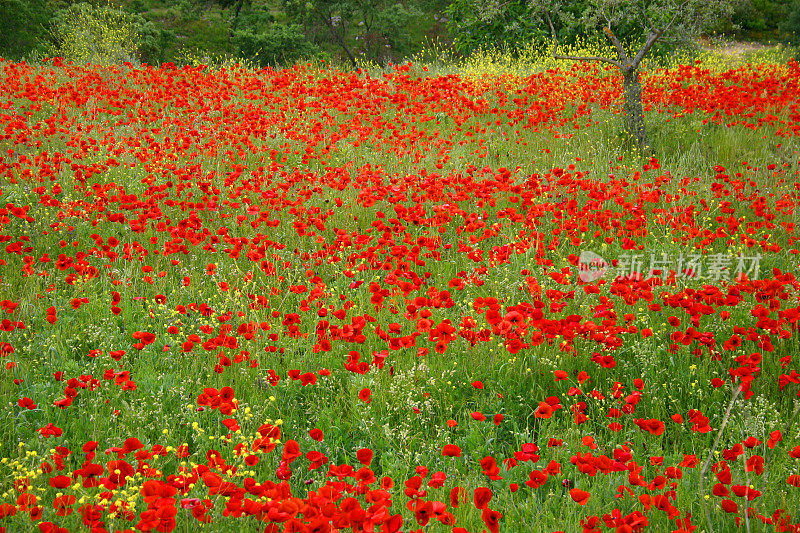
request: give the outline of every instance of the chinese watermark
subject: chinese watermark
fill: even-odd
[[[666,253],[654,254],[622,254],[617,260],[610,262],[592,251],[583,251],[578,258],[578,278],[584,282],[591,282],[613,273],[615,278],[646,278],[659,277],[664,281],[674,273],[675,279],[700,279],[717,281],[727,280],[757,279],[761,255],[748,256],[740,255],[733,256],[720,253],[704,255],[700,254],[685,254],[671,255]]]

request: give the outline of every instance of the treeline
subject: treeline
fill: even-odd
[[[52,56],[93,63],[124,62],[156,64],[242,58],[257,66],[288,65],[300,59],[315,58],[334,60],[351,64],[399,62],[434,45],[464,56],[479,48],[501,47],[513,52],[519,45],[549,38],[549,29],[532,13],[530,0],[103,0],[77,2],[70,0],[0,0],[0,57],[16,60]],[[743,0],[737,3],[732,17],[718,22],[713,31],[741,39],[800,44],[800,0]],[[588,2],[579,0],[565,4],[573,16],[580,17]],[[578,36],[560,33],[559,38],[568,41]]]

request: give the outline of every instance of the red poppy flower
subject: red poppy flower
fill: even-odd
[[[462,487],[458,486],[454,486],[450,491],[450,507],[457,508],[462,503],[467,503],[467,498],[468,498],[466,490]]]
[[[368,388],[364,388],[359,391],[359,392],[358,396],[360,400],[368,404],[371,402],[371,397],[372,391]]]
[[[365,466],[369,466],[371,464],[373,457],[373,451],[368,448],[362,448],[357,451],[357,458],[360,463]]]
[[[529,473],[529,479],[524,484],[531,488],[535,489],[540,487],[545,484],[548,478],[548,474],[541,470],[534,470]]]
[[[570,495],[573,500],[577,503],[582,506],[586,505],[591,494],[581,489],[574,488],[570,490]]]
[[[725,497],[729,495],[729,491],[728,489],[724,484],[720,483],[716,483],[714,487],[713,488],[712,493],[716,496],[721,497]]]
[[[134,437],[129,437],[131,438],[126,439],[123,445],[122,453],[125,454],[138,450],[143,448],[143,445],[138,438]]]
[[[538,407],[534,413],[536,418],[540,418],[547,419],[552,417],[555,411],[552,406],[545,402],[540,401]]]
[[[37,408],[37,404],[34,403],[32,399],[27,397],[22,397],[24,398],[19,399],[17,403],[18,403],[19,407],[25,408],[29,410],[33,410]]]
[[[70,494],[66,494],[59,497],[56,497],[53,502],[53,506],[56,511],[56,515],[64,517],[70,515],[73,511],[72,506],[76,501],[76,497]]]
[[[720,502],[721,507],[725,512],[733,514],[738,513],[738,504],[730,499],[725,499]]]
[[[42,436],[46,438],[51,436],[60,437],[63,433],[62,429],[55,426],[51,423],[48,423],[47,425],[37,430]]]
[[[62,489],[70,486],[72,480],[69,476],[63,475],[58,475],[60,476],[55,476],[49,479],[49,483],[51,487],[58,489]]]
[[[431,479],[428,483],[428,486],[432,488],[441,488],[446,480],[446,474],[441,471],[437,471],[432,474]]]
[[[762,442],[758,439],[752,436],[751,436],[742,442],[743,446],[744,446],[751,449],[761,444]]]
[[[637,419],[633,421],[639,426],[642,431],[646,431],[654,435],[660,435],[664,433],[665,427],[664,423],[657,419]]]
[[[288,464],[290,464],[302,455],[299,446],[298,442],[290,439],[285,442],[283,451],[282,456],[282,461]]]
[[[492,480],[499,480],[503,479],[499,474],[500,471],[495,459],[491,456],[487,456],[480,460],[480,464],[484,474],[488,476]]]
[[[745,470],[747,472],[753,472],[757,475],[762,475],[764,471],[764,458],[759,455],[754,455],[747,459]]]
[[[442,456],[447,457],[461,457],[462,452],[459,446],[451,444],[446,444],[442,450]]]
[[[479,487],[474,490],[474,504],[477,509],[482,509],[486,507],[491,500],[493,495],[491,489],[484,487]]]
[[[125,485],[128,477],[132,478],[135,472],[132,466],[128,462],[121,460],[116,461],[110,461],[107,463],[107,467],[109,474],[109,480],[116,485],[121,486]]]
[[[492,533],[499,533],[499,520],[503,515],[497,511],[492,510],[485,506],[482,511],[481,517],[489,532]]]

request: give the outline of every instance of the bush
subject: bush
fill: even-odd
[[[10,59],[18,59],[29,54],[34,51],[37,45],[37,35],[46,25],[51,15],[48,4],[45,0],[1,0],[3,5],[0,11],[0,56]]]
[[[786,41],[795,46],[800,46],[800,0],[798,0],[790,7],[788,15],[783,21],[780,27],[781,31],[786,35]]]
[[[161,30],[138,14],[126,12],[107,6],[96,6],[83,2],[70,6],[57,12],[52,21],[52,41],[47,49],[50,54],[78,63],[89,63],[99,65],[118,64],[128,62],[135,64],[142,62],[159,62],[163,60],[163,51],[174,39],[172,32]]]
[[[287,25],[281,24],[271,24],[266,31],[257,31],[252,28],[234,31],[232,41],[236,53],[242,57],[251,59],[261,66],[273,66],[279,64],[285,65],[290,64],[301,58],[306,58],[315,54],[317,50],[313,45],[308,42],[300,26],[292,24]]]

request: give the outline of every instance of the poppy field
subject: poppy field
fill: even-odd
[[[528,76],[435,74],[412,62],[373,74],[306,64],[283,70],[193,67],[80,66],[55,60],[40,65],[0,62],[0,531],[254,531],[263,532],[534,531],[800,531],[800,307],[798,205],[800,194],[800,65],[794,61],[717,69],[699,62],[643,73],[643,98],[655,156],[633,153],[619,136],[622,77],[597,64],[563,64]]]

